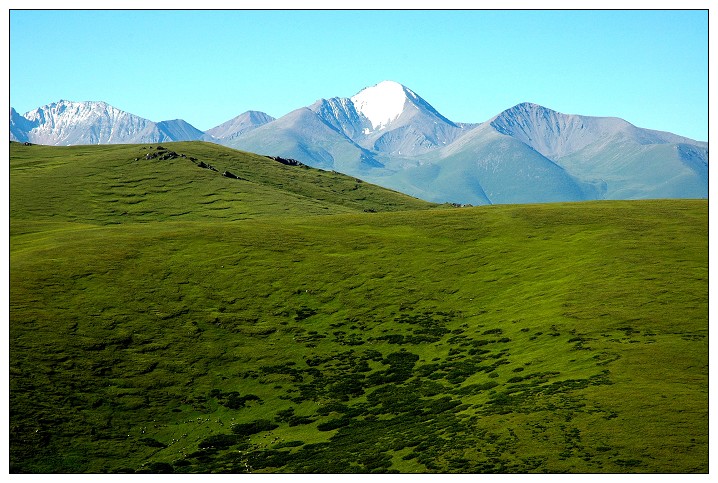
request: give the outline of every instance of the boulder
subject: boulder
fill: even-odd
[[[277,156],[265,156],[268,158],[278,162],[285,165],[292,166],[303,166],[303,163],[295,159],[291,158],[284,158]]]
[[[159,160],[166,160],[178,158],[179,156],[176,152],[170,151],[166,151],[160,156]]]
[[[202,161],[201,161],[196,165],[199,167],[205,169],[207,169],[217,172],[219,171],[214,167],[211,165],[207,164]]]

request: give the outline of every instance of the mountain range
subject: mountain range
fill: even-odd
[[[309,166],[342,172],[429,201],[469,204],[524,203],[602,199],[701,198],[708,196],[708,144],[665,132],[639,128],[622,119],[564,114],[533,103],[518,104],[481,123],[462,123],[449,120],[408,87],[393,81],[383,81],[348,98],[336,97],[319,100],[276,119],[261,111],[249,111],[204,132],[181,120],[154,122],[128,113],[102,102],[59,101],[21,115],[10,108],[10,138],[16,141],[52,145],[148,143],[201,140],[262,154],[296,159]]]

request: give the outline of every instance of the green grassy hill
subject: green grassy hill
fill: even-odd
[[[385,211],[429,208],[430,204],[338,173],[317,170],[302,166],[288,166],[263,156],[242,152],[205,142],[179,142],[160,145],[114,145],[62,147],[11,145],[11,217],[13,222],[73,222],[99,224],[154,223],[160,221],[187,221],[222,222],[269,216],[331,214],[370,211]],[[221,176],[226,170],[240,179]],[[202,163],[216,170],[198,167]]]
[[[185,158],[144,160],[157,146],[54,147],[11,145],[10,170],[10,471],[20,472],[708,472],[708,219],[705,199],[451,208],[432,205],[337,174],[299,167],[205,143],[171,143],[163,146]],[[196,167],[200,161],[218,168],[217,172]],[[223,178],[225,169],[244,179]]]

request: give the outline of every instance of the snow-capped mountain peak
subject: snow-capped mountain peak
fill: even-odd
[[[207,135],[181,120],[167,121],[156,123],[116,108],[103,101],[76,101],[60,100],[35,109],[22,116],[11,113],[11,139],[27,141],[34,143],[52,145],[95,144],[136,143],[181,140],[212,139]]]
[[[464,131],[464,127],[456,124],[441,115],[427,102],[406,86],[393,81],[383,81],[373,86],[365,88],[351,98],[342,98],[320,99],[309,107],[324,123],[343,135],[352,143],[362,148],[388,154],[411,156],[426,152],[448,144]]]
[[[387,126],[392,121],[399,117],[404,110],[407,99],[407,93],[408,89],[401,84],[393,81],[383,81],[373,86],[365,88],[351,98],[351,100],[357,112],[367,118],[371,123],[373,130],[377,130]]]
[[[68,117],[72,116],[76,120],[86,117],[94,112],[101,111],[107,111],[108,105],[103,102],[88,101],[80,102],[61,100],[35,109],[24,114],[25,118],[32,122],[42,122],[46,120],[56,120],[59,116]]]

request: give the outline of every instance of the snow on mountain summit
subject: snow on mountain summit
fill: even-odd
[[[407,93],[408,89],[396,82],[392,81],[383,81],[375,85],[364,89],[351,98],[357,112],[361,114],[370,121],[374,130],[380,129],[386,126],[392,121],[399,117],[403,111],[407,100]]]
[[[11,136],[18,140],[25,140],[33,143],[51,145],[100,144],[135,143],[181,140],[210,139],[212,138],[182,120],[166,121],[157,123],[118,109],[103,101],[78,101],[60,100],[28,112],[22,116],[11,113]]]
[[[320,99],[309,107],[324,123],[345,136],[350,142],[364,149],[389,155],[414,156],[448,144],[464,131],[464,126],[457,125],[440,114],[427,102],[406,86],[394,81],[383,81],[373,86],[365,88],[350,98],[335,97],[330,99]]]

